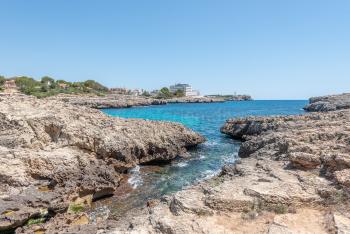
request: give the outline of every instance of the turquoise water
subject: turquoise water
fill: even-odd
[[[189,185],[217,174],[225,163],[233,163],[237,157],[240,143],[231,139],[220,133],[220,127],[224,124],[227,119],[235,117],[254,116],[262,116],[301,114],[305,112],[301,108],[306,105],[307,101],[301,100],[296,101],[254,101],[215,103],[201,104],[171,104],[158,106],[142,107],[137,107],[125,109],[105,109],[104,112],[112,116],[128,118],[140,118],[154,120],[163,120],[177,122],[181,123],[194,130],[200,133],[207,138],[207,142],[190,151],[190,159],[177,159],[170,164],[162,166],[156,170],[141,167],[137,167],[131,171],[132,176],[129,178],[129,182],[134,188],[133,192],[128,195],[127,203],[131,206],[136,206],[145,200],[180,190],[185,186]],[[120,208],[120,203],[127,202],[122,200],[113,202]]]

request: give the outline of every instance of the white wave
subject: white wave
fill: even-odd
[[[219,143],[215,141],[207,141],[203,144],[206,146],[215,146],[219,145]]]
[[[188,163],[186,162],[180,162],[176,164],[175,165],[175,166],[180,167],[184,167],[188,166]]]
[[[227,163],[233,163],[237,160],[238,156],[238,152],[234,152],[234,153],[228,155],[224,157],[224,162]]]
[[[128,183],[134,188],[132,189],[136,189],[138,186],[142,185],[143,181],[140,173],[140,166],[138,166],[134,167],[134,168],[130,170],[130,175],[131,175],[128,180]]]
[[[203,176],[204,178],[202,179],[206,180],[211,178],[219,174],[220,172],[220,170],[216,171],[212,170],[207,170],[203,172]]]
[[[200,154],[199,159],[205,159],[207,157],[203,155],[201,155]]]

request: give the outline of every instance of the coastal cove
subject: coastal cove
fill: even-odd
[[[201,181],[212,177],[220,172],[223,165],[234,163],[238,156],[240,142],[232,139],[220,133],[219,129],[224,124],[227,119],[234,117],[259,116],[289,115],[300,114],[304,113],[303,107],[307,104],[307,100],[258,100],[256,101],[212,103],[184,103],[163,105],[159,106],[137,107],[122,109],[102,109],[103,112],[111,116],[116,117],[155,120],[162,120],[181,123],[204,136],[208,141],[189,151],[188,157],[184,158],[179,158],[168,164],[158,165],[148,165],[140,166],[130,170],[130,174],[126,179],[127,182],[125,186],[121,186],[120,194],[107,200],[107,205],[113,216],[119,216],[128,210],[144,205],[148,200],[158,198],[164,195],[173,193]],[[106,201],[102,201],[95,204],[97,207],[106,205]]]

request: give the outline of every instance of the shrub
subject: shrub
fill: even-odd
[[[83,204],[71,204],[68,209],[68,212],[71,213],[78,213],[82,212],[85,208]]]
[[[159,92],[159,93],[157,97],[157,98],[161,99],[165,99],[172,98],[173,96],[173,95],[167,87],[163,87]]]
[[[0,76],[0,86],[4,85],[4,84],[6,80],[4,76]]]
[[[175,97],[184,97],[185,95],[183,90],[177,90],[174,94]]]
[[[88,80],[84,82],[83,83],[84,86],[93,90],[105,92],[108,91],[108,88],[93,80]]]
[[[27,223],[28,226],[36,224],[40,224],[45,222],[46,220],[46,219],[42,217],[40,218],[33,218],[28,220]]]

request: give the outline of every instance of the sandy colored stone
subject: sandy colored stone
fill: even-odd
[[[40,208],[49,208],[55,212],[64,212],[70,203],[88,196],[90,201],[108,195],[112,195],[121,178],[120,174],[139,164],[157,161],[168,161],[185,154],[187,149],[205,141],[202,136],[179,124],[167,122],[116,118],[108,116],[98,110],[69,104],[58,100],[40,99],[23,95],[0,96],[0,230],[21,225],[31,217],[38,213]],[[8,218],[8,209],[14,213]]]
[[[350,169],[343,169],[345,170],[337,171],[335,173],[335,178],[338,183],[346,187],[350,188]]]
[[[333,215],[335,227],[338,234],[346,234],[350,233],[350,219],[347,217],[339,213],[336,213]]]
[[[322,112],[333,111],[341,109],[350,109],[350,93],[343,93],[345,94],[315,97],[310,98],[309,101],[310,102],[304,109],[308,111],[315,112]]]

